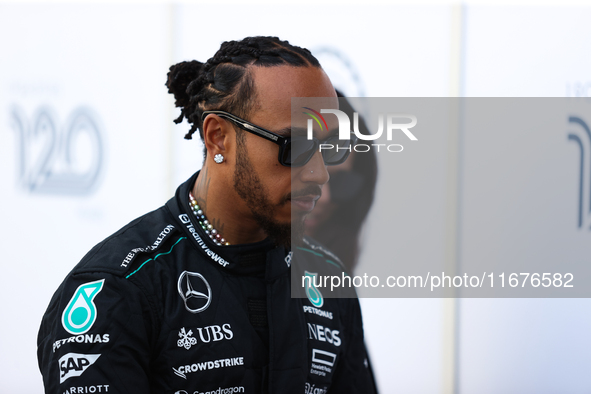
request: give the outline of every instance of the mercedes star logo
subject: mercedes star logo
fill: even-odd
[[[207,309],[211,302],[211,287],[205,278],[199,273],[185,271],[179,276],[178,283],[178,291],[180,296],[183,300],[186,310],[192,313],[199,313]]]

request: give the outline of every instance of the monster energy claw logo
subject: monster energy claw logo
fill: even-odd
[[[62,323],[65,330],[70,333],[76,335],[84,334],[92,328],[97,316],[97,311],[93,300],[102,289],[105,279],[87,283],[79,286],[70,300],[65,309],[62,316]]]
[[[319,274],[305,271],[305,280],[304,281],[306,290],[306,294],[309,300],[314,307],[321,308],[323,305],[323,296],[319,290],[316,286],[315,282],[316,276]]]

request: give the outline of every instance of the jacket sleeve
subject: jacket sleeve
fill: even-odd
[[[371,365],[364,341],[363,327],[359,302],[357,298],[341,300],[349,302],[349,309],[347,326],[350,334],[347,339],[349,343],[344,356],[337,365],[333,382],[328,393],[341,393],[370,394],[377,393],[377,389]]]
[[[51,394],[92,393],[109,393],[144,394],[150,392],[149,382],[150,339],[153,334],[153,314],[147,299],[136,285],[123,278],[108,274],[94,273],[71,274],[55,293],[43,318],[38,337],[38,360],[45,388],[45,393]]]

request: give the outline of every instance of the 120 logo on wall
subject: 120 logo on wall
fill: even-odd
[[[80,107],[74,110],[63,124],[59,123],[55,111],[48,107],[40,107],[32,117],[28,117],[21,108],[14,106],[10,114],[11,123],[18,136],[19,174],[20,182],[24,188],[32,193],[44,193],[74,195],[87,194],[94,190],[100,177],[103,167],[104,152],[103,139],[99,124],[98,117],[91,109],[84,107]]]

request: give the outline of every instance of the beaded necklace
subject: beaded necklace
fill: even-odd
[[[225,240],[217,230],[213,228],[212,224],[210,224],[205,215],[203,211],[199,206],[197,202],[194,198],[191,192],[189,192],[190,208],[197,218],[198,221],[202,228],[205,232],[212,240],[217,246],[227,246],[231,244]]]

